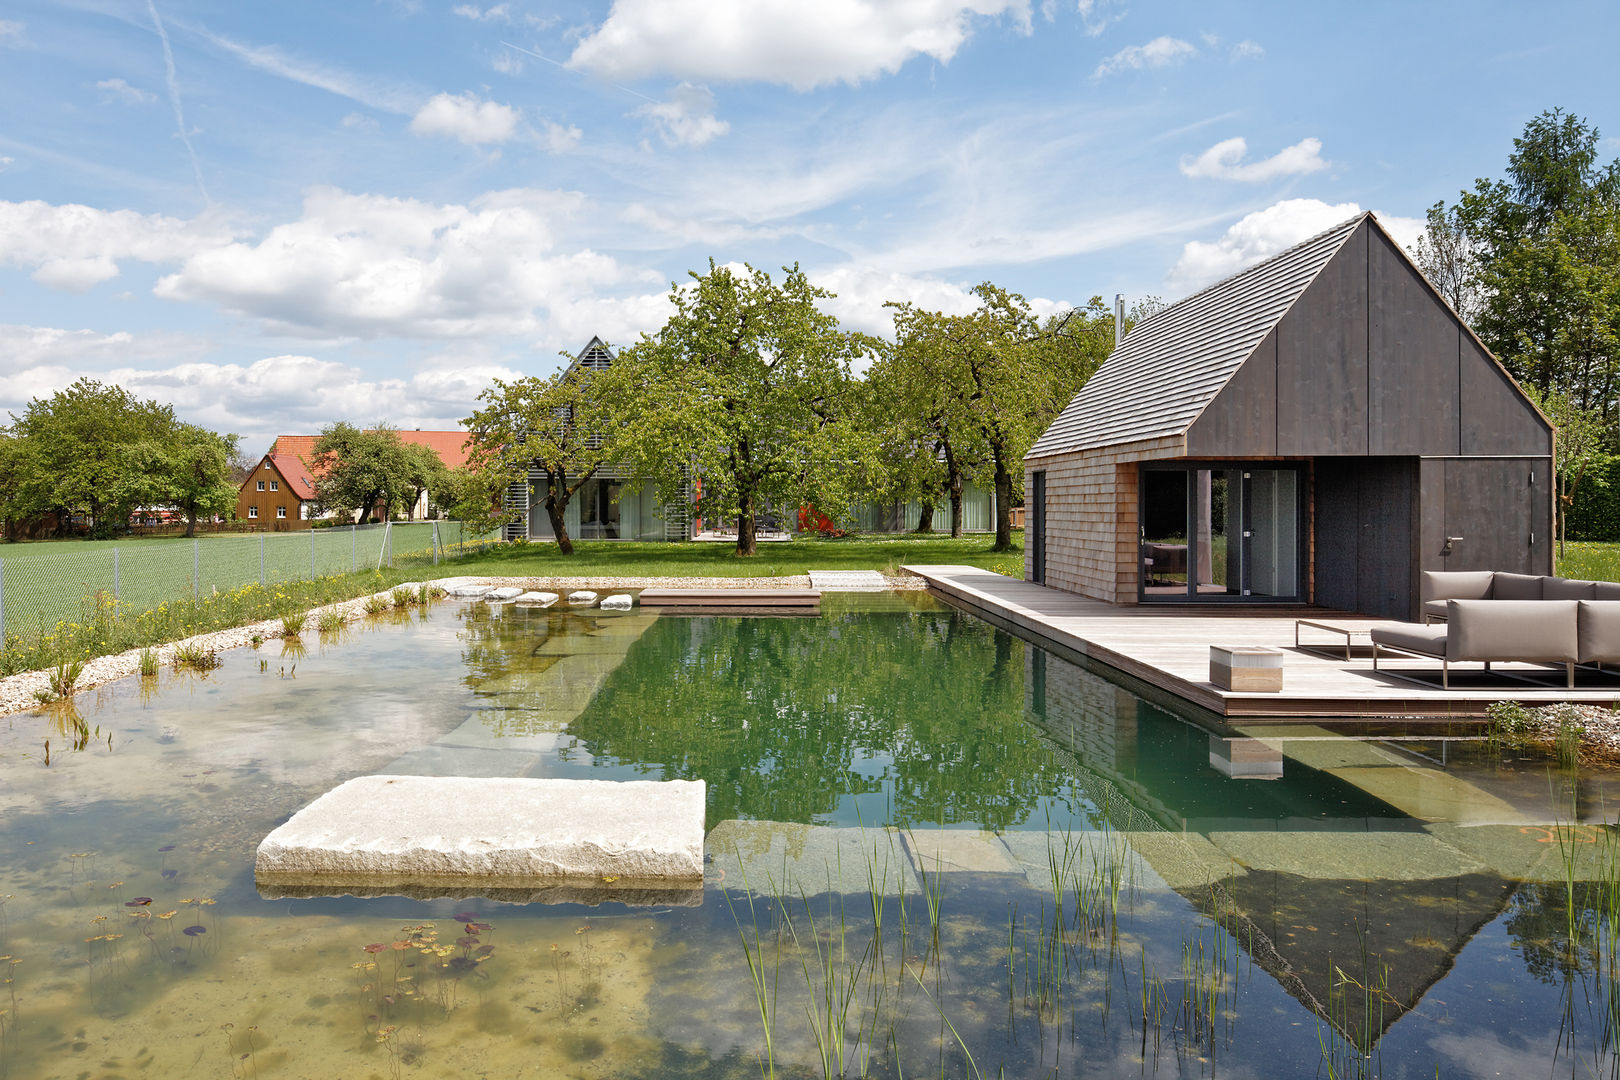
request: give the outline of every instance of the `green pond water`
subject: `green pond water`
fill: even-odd
[[[982,1076],[1487,1077],[1616,1075],[1618,850],[1604,807],[1620,801],[1611,773],[1574,770],[1434,727],[1351,738],[1307,724],[1211,731],[1113,681],[921,595],[829,596],[821,618],[690,618],[442,604],[321,638],[229,652],[216,672],[132,679],[81,694],[73,706],[90,733],[77,750],[73,715],[58,709],[0,719],[0,1077],[533,1077]],[[262,895],[251,874],[256,844],[292,813],[345,779],[372,773],[705,780],[709,861],[704,889],[654,904],[545,904],[528,895],[417,898]]]

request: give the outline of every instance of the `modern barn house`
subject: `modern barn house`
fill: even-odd
[[[1491,569],[1544,574],[1552,572],[1553,432],[1547,421],[1371,214],[1363,214],[1140,321],[1025,457],[1029,534],[1025,577],[1059,589],[1120,604],[1305,603],[1399,619],[1417,619],[1419,571]]]

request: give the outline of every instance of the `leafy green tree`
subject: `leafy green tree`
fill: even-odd
[[[234,506],[238,491],[231,464],[239,439],[235,434],[221,435],[191,423],[178,423],[162,437],[144,441],[129,449],[129,469],[121,480],[120,491],[136,505],[170,507],[187,517],[186,537],[194,537],[198,518],[225,514]]]
[[[416,506],[420,504],[425,494],[431,499],[434,493],[447,489],[449,469],[433,448],[421,444],[405,443],[404,448],[407,464],[408,501],[403,507],[407,521],[414,516]]]
[[[412,458],[396,430],[383,424],[364,431],[347,422],[337,422],[323,430],[313,449],[316,495],[323,509],[352,514],[358,511],[357,522],[365,523],[381,504],[393,509],[402,506],[415,490]]]
[[[1411,248],[1414,261],[1453,309],[1471,326],[1477,323],[1480,312],[1479,271],[1477,251],[1456,206],[1448,206],[1442,199],[1428,209],[1424,231]]]
[[[95,536],[127,523],[132,509],[146,500],[150,486],[130,461],[131,449],[143,443],[167,444],[179,426],[171,406],[136,399],[122,388],[83,378],[46,399],[32,399],[21,417],[13,413],[10,433],[20,444],[11,451],[14,486],[9,501],[10,512],[18,518],[38,517],[51,512],[87,514]]]
[[[895,306],[896,343],[880,376],[892,377],[900,412],[914,416],[921,446],[933,441],[952,506],[952,536],[961,535],[961,488],[964,478],[987,478],[996,495],[996,537],[992,550],[1011,551],[1011,509],[1020,496],[1023,457],[1038,436],[1102,362],[1112,344],[1112,317],[1097,296],[1087,306],[1040,321],[1023,297],[986,281],[974,289],[980,305],[968,315],[946,315],[903,304]]]
[[[1620,387],[1620,161],[1600,163],[1598,129],[1556,108],[1531,120],[1514,144],[1504,180],[1477,180],[1473,192],[1463,192],[1453,218],[1472,246],[1478,267],[1474,275],[1481,298],[1475,329],[1515,376],[1542,392],[1566,393],[1580,409],[1597,408],[1607,423],[1614,423]]]
[[[447,470],[442,480],[442,487],[431,492],[434,501],[451,519],[465,523],[473,535],[480,536],[497,531],[510,517],[510,512],[503,506],[507,476],[497,468],[471,462],[460,468]]]
[[[833,519],[844,517],[875,452],[866,428],[859,421],[851,361],[869,347],[864,338],[841,332],[834,317],[818,309],[817,302],[832,295],[813,285],[796,265],[785,269],[781,282],[749,266],[738,272],[710,261],[709,271],[670,291],[673,313],[660,331],[621,353],[613,370],[619,374],[625,430],[621,457],[638,479],[651,480],[663,491],[675,491],[689,477],[696,477],[698,513],[736,521],[738,556],[754,555],[759,517],[768,510],[788,514],[810,504]]]
[[[508,383],[498,379],[479,398],[489,404],[465,420],[475,460],[503,481],[499,487],[526,482],[531,466],[544,475],[543,505],[561,553],[568,556],[575,551],[564,520],[567,507],[580,488],[604,466],[628,451],[621,447],[629,411],[623,395],[626,380],[619,362],[602,371],[576,366],[547,378],[529,377]]]
[[[1568,516],[1575,503],[1577,492],[1582,490],[1582,482],[1590,475],[1589,485],[1605,486],[1612,456],[1607,445],[1607,430],[1596,407],[1581,407],[1565,394],[1555,392],[1543,395],[1533,387],[1526,387],[1527,392],[1553,423],[1556,430],[1554,469],[1558,488],[1555,503],[1559,557],[1564,556]]]

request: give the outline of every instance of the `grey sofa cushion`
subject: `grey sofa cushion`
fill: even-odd
[[[1446,651],[1447,627],[1403,623],[1374,626],[1370,631],[1371,640],[1377,644],[1430,656],[1445,657]]]
[[[1542,598],[1549,600],[1573,600],[1596,599],[1598,582],[1578,579],[1566,579],[1555,577],[1548,577],[1543,580]]]
[[[1493,583],[1490,598],[1497,600],[1542,600],[1544,576],[1497,572],[1493,576]]]
[[[1494,574],[1490,571],[1451,572],[1446,571],[1423,571],[1421,575],[1421,597],[1422,601],[1458,599],[1480,600],[1491,598]]]
[[[1578,656],[1577,601],[1571,600],[1511,601],[1453,600],[1448,603],[1447,660],[1519,660],[1535,662],[1573,662]]]
[[[1620,600],[1620,582],[1598,581],[1596,585],[1596,600]]]
[[[1620,600],[1603,600],[1580,601],[1578,615],[1579,663],[1620,663]]]

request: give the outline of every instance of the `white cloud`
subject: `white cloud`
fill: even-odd
[[[1123,0],[1078,0],[1077,9],[1081,17],[1085,32],[1090,36],[1099,36],[1111,24],[1122,20],[1125,14]]]
[[[25,30],[25,26],[22,22],[11,20],[0,20],[0,44],[14,44],[20,42]]]
[[[206,346],[202,339],[179,333],[144,333],[139,335],[126,331],[107,333],[87,329],[73,330],[17,324],[0,324],[0,374],[15,374],[43,368],[76,368],[82,372],[105,370],[108,366],[150,359],[173,359],[198,352]]]
[[[523,189],[488,193],[466,205],[440,205],[317,187],[306,196],[301,219],[276,226],[258,243],[226,243],[190,256],[179,271],[161,279],[153,292],[164,299],[212,302],[232,313],[260,319],[278,332],[329,337],[452,337],[535,333],[542,323],[538,312],[629,285],[662,281],[661,275],[630,269],[590,249],[560,250],[556,228],[586,213],[585,197],[573,193]]]
[[[15,158],[8,156],[0,156],[0,172],[4,172],[9,166],[15,163]]]
[[[156,101],[156,94],[131,86],[122,78],[113,78],[99,81],[94,85],[102,91],[101,100],[105,103],[121,102],[132,104],[149,104]]]
[[[577,148],[582,139],[582,131],[576,126],[558,124],[549,120],[544,122],[543,129],[536,134],[540,145],[553,152],[560,153],[567,152]]]
[[[1326,168],[1329,163],[1320,157],[1321,141],[1313,137],[1308,137],[1268,158],[1247,164],[1241,163],[1247,152],[1247,142],[1240,136],[1219,142],[1196,157],[1184,156],[1180,163],[1180,171],[1188,177],[1249,182],[1264,182],[1284,176],[1309,174]]]
[[[55,205],[34,200],[23,202],[0,202],[0,264],[31,270],[35,280],[51,287],[79,292],[119,275],[119,260],[130,259],[153,263],[175,262],[201,250],[229,241],[233,233],[213,214],[188,221],[126,210],[105,211],[78,204]]]
[[[1124,71],[1162,68],[1178,64],[1197,54],[1197,48],[1185,40],[1164,36],[1160,36],[1143,45],[1129,46],[1102,61],[1094,71],[1092,78],[1101,78]]]
[[[1300,198],[1284,200],[1243,217],[1214,242],[1189,241],[1166,279],[1167,287],[1188,293],[1223,278],[1363,212],[1357,203],[1328,204],[1316,199]],[[1379,214],[1378,220],[1403,247],[1408,246],[1424,228],[1421,219]]]
[[[524,69],[524,62],[521,56],[509,49],[500,49],[492,55],[490,62],[493,69],[505,75],[514,76],[521,73]]]
[[[441,93],[433,97],[416,112],[410,124],[411,131],[419,135],[439,135],[451,137],[469,145],[505,142],[517,132],[519,111],[507,105],[482,100],[470,92],[459,95]]]
[[[683,82],[670,92],[668,101],[648,103],[635,110],[634,115],[648,118],[655,124],[663,141],[671,146],[700,146],[730,131],[729,122],[719,120],[714,116],[715,97],[706,86]]]
[[[375,118],[359,112],[351,112],[343,117],[341,124],[344,128],[362,131],[378,131],[379,125]]]
[[[615,0],[607,19],[577,45],[568,65],[618,80],[665,74],[689,80],[748,80],[784,84],[800,90],[838,82],[854,84],[898,71],[909,59],[922,54],[947,63],[972,33],[974,17],[1007,15],[1026,28],[1030,19],[1029,0],[906,0],[900,4],[870,0],[824,0],[814,5],[795,0]]]
[[[512,20],[510,7],[510,3],[501,3],[482,9],[472,4],[458,4],[451,8],[452,13],[460,17],[480,22],[500,22],[510,24]]]
[[[1263,46],[1252,40],[1244,40],[1233,46],[1230,51],[1230,56],[1233,61],[1261,58],[1264,54]]]

